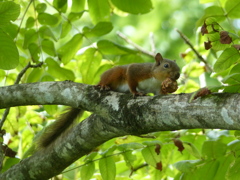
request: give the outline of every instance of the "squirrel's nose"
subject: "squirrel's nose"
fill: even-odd
[[[177,80],[180,76],[180,73],[177,73],[173,75],[171,79],[173,80]]]

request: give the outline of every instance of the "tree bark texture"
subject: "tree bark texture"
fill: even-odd
[[[49,148],[40,150],[30,157],[23,160],[18,164],[14,166],[4,173],[0,175],[0,179],[47,179],[58,174],[64,169],[79,158],[85,155],[101,144],[115,137],[126,135],[139,135],[159,131],[200,128],[223,129],[240,129],[240,94],[231,94],[221,93],[213,94],[190,101],[192,94],[187,94],[151,96],[137,97],[133,98],[131,94],[126,94],[109,91],[100,91],[98,87],[66,81],[61,82],[42,82],[38,83],[14,85],[0,88],[0,108],[28,105],[60,104],[84,109],[95,113],[70,130],[60,138]]]

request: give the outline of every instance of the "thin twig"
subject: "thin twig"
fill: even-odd
[[[151,32],[149,36],[150,38],[151,51],[155,53],[156,51],[156,47],[154,39],[155,40],[154,38],[154,34]]]
[[[14,83],[14,85],[19,84],[20,81],[23,76],[29,68],[34,68],[41,67],[43,63],[44,62],[40,62],[40,63],[35,65],[31,65],[30,61],[22,70],[18,75]],[[0,121],[0,130],[1,130],[4,123],[10,111],[10,108],[6,108],[4,112],[1,120]]]
[[[147,51],[140,46],[135,43],[129,39],[129,38],[119,31],[118,30],[117,35],[124,40],[129,44],[131,45],[144,54],[145,54],[151,57],[155,57],[155,53]]]
[[[177,29],[176,31],[178,32],[181,37],[185,42],[188,46],[189,44],[189,46],[193,51],[199,59],[201,61],[205,64],[206,67],[209,72],[213,72],[213,69],[209,66],[207,62],[200,54],[194,47],[191,43],[189,39],[180,31]]]

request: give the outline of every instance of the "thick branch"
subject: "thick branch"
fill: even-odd
[[[92,151],[97,146],[114,137],[132,134],[133,135],[139,135],[152,132],[170,130],[200,128],[240,129],[240,94],[215,94],[207,96],[203,98],[199,98],[189,103],[190,94],[138,97],[134,99],[132,95],[128,95],[119,93],[100,91],[97,87],[65,81],[63,82],[47,82],[28,84],[23,84],[0,88],[0,108],[4,108],[12,106],[44,104],[61,104],[71,106],[76,108],[80,107],[96,113],[83,121],[61,139],[56,142],[53,149],[46,149],[42,152],[38,152],[16,165],[0,176],[0,179],[21,179],[20,177],[35,179],[46,179],[61,172],[65,168],[79,158]]]

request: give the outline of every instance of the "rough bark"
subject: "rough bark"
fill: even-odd
[[[240,94],[212,94],[189,102],[191,98],[191,94],[168,95],[160,96],[149,96],[133,98],[130,94],[100,91],[97,87],[65,81],[63,82],[45,82],[29,84],[24,84],[5,87],[0,88],[0,108],[5,108],[14,106],[48,104],[59,104],[71,106],[76,108],[80,107],[86,110],[96,113],[76,126],[62,138],[55,142],[53,148],[42,150],[27,158],[0,175],[0,179],[47,179],[59,173],[69,165],[79,158],[94,150],[94,148],[112,138],[129,134],[136,135],[159,131],[184,129],[203,128],[232,129],[240,129]]]

